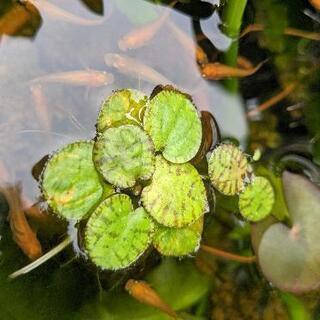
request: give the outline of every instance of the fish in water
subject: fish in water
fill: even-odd
[[[182,30],[178,27],[172,22],[170,21],[169,20],[167,24],[173,34],[180,43],[185,49],[187,53],[193,54],[191,55],[195,54],[196,59],[197,63],[201,64],[205,64],[208,63],[208,58],[206,54],[202,48],[194,41]]]
[[[315,9],[320,11],[320,0],[309,0],[310,3]]]
[[[170,13],[168,11],[161,16],[156,20],[146,25],[136,28],[118,40],[118,45],[121,51],[126,51],[130,49],[135,49],[143,46],[147,44],[151,40],[152,40],[155,35],[168,17]]]
[[[158,85],[159,83],[173,85],[173,83],[164,76],[152,68],[146,65],[135,59],[122,55],[114,53],[107,53],[104,57],[105,62],[107,66],[113,67],[117,69],[121,73],[135,77],[135,78],[144,80],[153,84]]]
[[[283,30],[283,34],[285,35],[303,38],[316,41],[320,41],[320,33],[311,32],[298,29],[289,27],[288,27]],[[266,27],[262,24],[250,24],[241,32],[240,37],[242,37],[251,32],[255,32],[264,31]]]
[[[46,14],[52,18],[64,21],[65,22],[86,26],[97,25],[103,23],[105,20],[105,18],[101,19],[96,19],[92,20],[84,18],[77,16],[72,13],[62,9],[50,3],[49,1],[45,0],[20,0],[21,2],[26,4],[30,3],[36,7],[41,13]]]
[[[75,71],[71,71],[55,73],[45,75],[31,80],[31,84],[48,83],[59,83],[66,84],[74,86],[79,86],[98,87],[106,85],[113,83],[114,79],[113,75],[109,73],[103,71],[91,70],[77,70]]]
[[[142,303],[156,308],[176,319],[178,319],[176,312],[165,302],[163,300],[156,292],[148,283],[144,281],[140,281],[132,279],[129,279],[126,283],[125,288],[133,298]]]
[[[217,80],[229,78],[239,78],[249,76],[253,74],[258,71],[265,62],[264,60],[263,62],[259,63],[256,67],[249,69],[245,69],[233,67],[223,64],[217,62],[213,63],[209,63],[202,66],[201,69],[202,76],[207,79],[212,80]]]
[[[30,87],[33,103],[36,113],[36,115],[40,124],[43,128],[44,130],[49,131],[50,131],[51,127],[51,121],[49,113],[48,105],[46,97],[44,94],[42,87],[40,84],[35,84]]]
[[[27,257],[28,256],[32,261],[36,259],[42,255],[42,248],[40,243],[35,233],[30,226],[25,215],[23,208],[21,196],[21,185],[22,184],[18,183],[14,185],[9,185],[0,188],[0,192],[2,192],[6,198],[8,202],[9,206],[9,213],[8,217],[10,224],[11,232],[12,230],[13,239],[21,249]]]

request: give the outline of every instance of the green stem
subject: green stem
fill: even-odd
[[[238,41],[237,39],[239,35],[243,17],[244,11],[248,0],[226,0],[226,3],[223,12],[224,31],[226,35],[232,39],[231,47],[224,53],[223,58],[224,63],[230,66],[236,66],[237,62],[238,50]],[[228,90],[233,93],[237,92],[238,88],[238,79],[229,79],[225,81],[225,85]]]

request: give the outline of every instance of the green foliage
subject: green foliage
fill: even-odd
[[[145,279],[160,296],[177,311],[186,309],[195,305],[202,298],[207,294],[211,286],[212,280],[207,276],[199,272],[192,261],[186,259],[179,261],[172,258],[164,258],[159,266],[152,270]],[[127,294],[120,292],[112,292],[104,295],[102,301],[97,301],[84,307],[81,311],[76,319],[83,320],[91,319],[100,320],[122,320],[126,319],[135,320],[170,320],[171,318],[154,308],[141,304]],[[192,319],[201,320],[197,317]]]
[[[246,157],[239,148],[231,144],[222,144],[213,150],[209,160],[209,165],[208,169],[210,178],[213,185],[217,190],[226,195],[233,195],[237,194],[243,190],[245,185],[245,178],[247,177],[249,168],[248,163]]]
[[[202,138],[202,131],[201,122],[196,109],[189,98],[184,94],[172,89],[164,89],[151,99],[146,110],[144,120],[144,128],[149,134],[154,143],[156,150],[162,152],[165,159],[174,163],[183,163],[192,159],[197,153],[200,147]]]
[[[194,222],[200,218],[207,210],[208,204],[207,205],[206,191],[204,185],[200,176],[194,167],[188,163],[184,164],[172,164],[168,162],[160,156],[156,157],[155,171],[150,185],[143,189],[141,200],[145,208],[156,221],[164,226],[181,228]]]
[[[118,194],[108,198],[99,205],[90,217],[85,229],[85,247],[88,254],[91,259],[95,264],[103,269],[107,269],[116,270],[126,268],[138,259],[148,247],[151,242],[154,229],[153,223],[146,213],[144,209],[140,207],[134,210],[129,196],[122,194]]]
[[[99,135],[93,149],[93,159],[96,167],[106,180],[116,186],[123,188],[133,187],[137,180],[146,180],[150,178],[154,170],[154,150],[152,142],[148,136],[140,127],[132,125],[125,125],[115,128],[109,128]]]
[[[256,247],[259,263],[264,274],[273,284],[282,290],[295,293],[307,292],[318,288],[320,282],[319,269],[319,247],[320,235],[319,231],[320,225],[320,189],[306,178],[296,174],[285,172],[283,175],[283,184],[291,221],[291,226],[289,227],[281,223],[275,223],[268,227],[264,233],[260,234],[261,241]]]
[[[96,127],[98,132],[102,132],[106,129],[112,127],[116,127],[122,125],[129,124],[142,125],[144,109],[145,109],[147,101],[147,96],[143,93],[139,91],[132,89],[122,89],[115,92],[104,101],[101,107],[98,117]]]
[[[173,228],[165,227],[159,224],[156,225],[156,229],[155,234],[153,240],[153,244],[156,249],[163,255],[168,256],[182,256],[190,254],[195,253],[199,247],[200,243],[203,226],[203,218],[201,218],[191,225],[183,228]]]
[[[82,141],[70,144],[64,147],[53,155],[48,161],[43,173],[41,185],[44,197],[53,211],[62,217],[68,219],[74,219],[79,220],[85,216],[100,200],[104,191],[103,186],[92,162],[92,154],[93,142]],[[112,187],[105,187],[109,189],[112,194]]]
[[[250,185],[247,186],[244,191],[241,192],[239,196],[239,205],[240,213],[246,218],[251,221],[257,221],[261,220],[265,218],[270,214],[274,204],[274,191],[268,179],[261,177],[255,177]]]

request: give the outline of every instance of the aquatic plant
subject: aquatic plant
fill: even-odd
[[[205,213],[210,211],[208,200],[208,194],[212,199],[214,190],[206,190],[205,184],[209,183],[206,175],[202,176],[193,164],[208,156],[210,182],[215,189],[225,195],[239,196],[239,205],[240,211],[245,219],[255,221],[261,220],[271,213],[273,205],[273,189],[267,178],[254,176],[248,157],[235,145],[228,143],[222,143],[218,145],[219,131],[212,115],[201,114],[207,118],[200,120],[199,114],[190,96],[169,86],[156,88],[149,99],[143,93],[130,89],[115,91],[102,105],[97,122],[97,134],[93,141],[82,141],[69,144],[52,155],[46,162],[40,183],[44,198],[52,211],[60,217],[77,224],[79,231],[81,248],[92,263],[102,270],[119,270],[131,266],[153,246],[163,256],[183,256],[195,254],[200,247]],[[64,240],[64,245],[53,251],[54,255],[74,239],[70,237]],[[203,130],[210,128],[209,141],[202,138]],[[16,276],[37,266],[37,262],[13,275]],[[267,190],[268,202],[261,194]],[[224,258],[236,256],[232,254],[224,254]],[[255,261],[248,256],[248,261]]]

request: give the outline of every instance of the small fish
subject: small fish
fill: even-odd
[[[137,28],[131,31],[126,35],[119,39],[118,46],[122,51],[126,51],[130,49],[135,49],[143,46],[153,39],[153,38],[168,17],[169,12],[167,12],[161,16],[156,20],[146,25]]]
[[[112,83],[113,83],[114,79],[113,75],[109,73],[103,71],[91,70],[77,70],[75,71],[71,71],[55,73],[50,74],[39,77],[32,80],[31,81],[32,84],[43,83],[59,83],[66,84],[74,86],[79,86],[98,87]]]
[[[114,53],[107,53],[104,57],[105,62],[107,66],[113,67],[117,69],[121,73],[129,75],[134,77],[138,79],[141,79],[156,85],[161,84],[166,84],[173,85],[173,83],[161,74],[152,68],[146,65],[135,59],[122,55]]]
[[[251,110],[247,113],[248,116],[252,116],[271,107],[275,105],[279,102],[284,99],[296,88],[297,84],[296,82],[288,84],[281,92],[280,92],[266,101],[255,108]]]
[[[10,227],[13,235],[13,239],[23,252],[27,256],[32,260],[36,259],[42,255],[42,248],[40,243],[35,232],[31,228],[27,220],[23,209],[21,195],[21,185],[18,183],[14,185],[9,185],[5,187],[1,187],[0,190],[5,196],[8,202],[9,206],[9,214],[8,218],[10,223]]]
[[[203,77],[210,80],[217,80],[236,77],[237,78],[246,77],[251,75],[258,71],[265,62],[264,60],[263,62],[259,63],[256,67],[249,69],[244,69],[228,66],[217,62],[213,63],[209,63],[202,66],[201,70],[202,74]]]
[[[49,131],[50,131],[51,127],[51,121],[49,113],[48,105],[47,100],[42,89],[42,86],[39,84],[35,84],[30,87],[33,103],[36,113],[36,115],[40,124],[43,128],[44,130]]]
[[[193,55],[195,52],[196,61],[200,64],[204,64],[208,63],[208,58],[206,54],[202,48],[194,41],[183,31],[179,28],[172,22],[170,21],[169,20],[167,24],[173,34],[180,43],[185,49],[187,52]]]
[[[320,41],[320,33],[310,32],[294,28],[288,27],[283,30],[283,34],[286,35],[298,37],[316,41]],[[249,33],[254,32],[264,31],[266,27],[262,24],[250,24],[252,25],[248,25],[242,32],[241,31],[240,38],[244,36]]]
[[[27,4],[30,3],[36,7],[37,7],[40,12],[44,13],[53,18],[67,22],[79,25],[88,26],[97,25],[102,23],[106,20],[104,19],[98,19],[92,20],[84,18],[77,16],[50,3],[49,1],[45,0],[24,0],[20,2]]]
[[[242,56],[238,56],[237,59],[237,65],[239,68],[246,69],[252,69],[253,67],[253,63],[252,65],[251,61],[246,58]]]
[[[148,283],[144,281],[140,281],[132,279],[129,279],[126,283],[125,288],[133,298],[142,303],[156,308],[176,319],[178,319],[176,312],[156,293],[154,289],[152,289]]]
[[[320,0],[309,0],[310,3],[315,9],[320,11]]]

